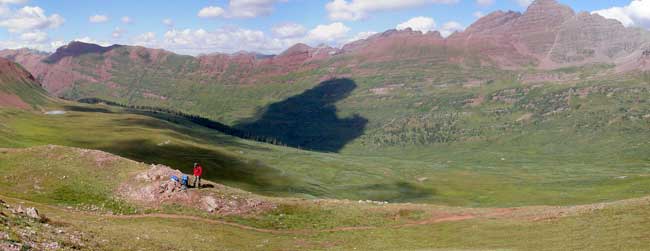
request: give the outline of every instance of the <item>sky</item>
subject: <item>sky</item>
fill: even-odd
[[[169,50],[180,54],[195,55],[219,52],[230,53],[241,51],[252,51],[268,54],[276,54],[299,42],[313,46],[324,45],[339,47],[346,43],[391,29],[403,29],[410,28],[424,32],[439,31],[445,36],[464,29],[481,17],[497,10],[525,11],[532,0],[110,0],[0,0],[0,49],[30,48],[45,51],[51,51],[72,41],[90,42],[106,46],[113,44],[138,45]],[[579,12],[584,11],[619,20],[624,26],[650,28],[650,0],[558,0]]]

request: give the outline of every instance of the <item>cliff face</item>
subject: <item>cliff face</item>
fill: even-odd
[[[626,29],[622,24],[617,21],[586,13],[580,13],[564,23],[556,36],[556,41],[555,45],[548,53],[543,65],[547,68],[551,68],[557,65],[572,64],[581,64],[594,62],[617,63],[622,59],[638,51],[643,49],[643,46],[647,45],[649,40],[646,32],[639,29]]]
[[[523,15],[515,12],[496,12],[480,19],[465,31],[454,35],[448,39],[448,45],[468,51],[474,51],[486,56],[502,66],[517,67],[528,63],[538,66],[543,69],[548,69],[592,63],[618,63],[624,58],[639,51],[650,42],[647,33],[639,29],[627,28],[617,21],[586,13],[575,14],[572,9],[553,0],[539,0],[532,3]]]
[[[511,28],[507,30],[507,35],[514,37],[514,42],[519,44],[525,52],[532,54],[538,57],[544,56],[555,44],[557,34],[560,32],[564,23],[575,15],[572,9],[569,7],[558,3],[554,0],[539,0],[533,2],[524,13],[513,22]]]

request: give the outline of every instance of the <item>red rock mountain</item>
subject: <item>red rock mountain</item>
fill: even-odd
[[[137,76],[155,74],[166,79],[190,80],[202,83],[257,83],[270,77],[319,69],[324,66],[328,67],[317,72],[328,74],[336,67],[354,71],[362,62],[395,62],[457,64],[471,67],[477,64],[512,69],[535,67],[542,69],[550,69],[596,63],[616,64],[619,70],[634,70],[644,66],[642,54],[650,45],[650,36],[647,31],[635,28],[627,28],[617,21],[604,18],[596,14],[576,13],[569,7],[552,0],[535,0],[524,13],[496,11],[478,20],[464,31],[455,33],[445,39],[437,32],[423,33],[409,29],[403,30],[391,30],[347,44],[340,49],[323,46],[314,48],[304,44],[298,44],[275,56],[266,56],[254,53],[243,52],[232,54],[211,54],[194,57],[178,55],[168,51],[134,46],[117,45],[106,47],[78,42],[73,42],[50,55],[27,50],[0,50],[0,56],[20,63],[36,76],[52,94],[61,94],[77,83],[101,84],[114,89],[138,81]]]
[[[533,2],[523,14],[512,12],[495,12],[482,18],[468,28],[464,32],[455,34],[447,39],[448,45],[469,52],[475,52],[486,56],[501,66],[516,67],[524,65],[535,65],[543,69],[549,69],[591,63],[617,63],[631,54],[640,53],[649,42],[648,33],[640,29],[626,28],[617,21],[604,18],[596,14],[582,13],[576,14],[567,6],[562,5],[554,0],[538,0]]]

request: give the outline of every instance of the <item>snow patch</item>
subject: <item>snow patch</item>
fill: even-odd
[[[53,110],[55,111],[50,111],[44,113],[47,115],[61,115],[66,114],[66,112],[61,110]]]

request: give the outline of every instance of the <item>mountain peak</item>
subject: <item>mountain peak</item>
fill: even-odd
[[[303,50],[308,49],[312,49],[312,47],[306,44],[302,43],[298,43],[294,45],[289,48],[288,50],[295,49]]]
[[[575,14],[572,8],[566,5],[562,4],[555,0],[534,0],[529,6],[524,14],[528,13],[532,13],[539,12],[551,14],[564,15],[570,14],[571,15],[575,15]]]
[[[306,44],[302,43],[298,43],[290,47],[279,55],[279,57],[283,57],[299,55],[300,54],[309,54],[314,48]]]
[[[555,0],[534,0],[529,6],[540,6],[547,5],[545,6],[554,5],[561,5],[560,3]]]
[[[66,45],[61,47],[57,49],[55,53],[46,58],[44,61],[48,63],[55,63],[66,57],[74,56],[78,56],[84,54],[97,53],[101,54],[116,48],[121,47],[121,45],[114,45],[106,47],[101,46],[96,44],[87,43],[79,41],[73,41]]]

